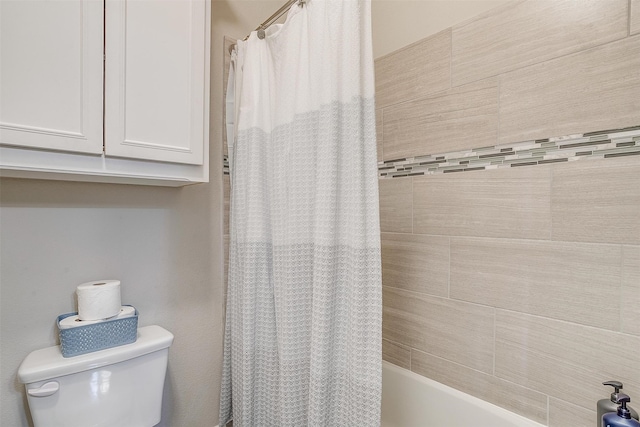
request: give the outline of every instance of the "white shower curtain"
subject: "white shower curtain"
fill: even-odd
[[[232,62],[230,97],[235,93],[235,105],[227,105],[231,183],[230,247],[224,357],[220,418],[221,427],[233,418],[235,427],[379,426],[381,389],[381,280],[373,67],[369,0],[308,0],[304,7],[293,5],[284,24],[269,27],[263,40],[254,32],[246,41],[239,41]]]

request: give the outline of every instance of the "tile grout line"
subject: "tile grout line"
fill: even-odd
[[[596,245],[609,247],[622,245],[627,246],[640,246],[640,244],[624,242],[607,242],[591,241],[569,240],[557,240],[548,238],[526,237],[506,237],[486,235],[456,235],[425,233],[412,233],[382,231],[382,233],[388,234],[405,235],[440,237],[449,237],[466,239],[471,240],[488,240],[513,241],[520,242],[524,241],[533,242],[540,242],[579,245]]]
[[[548,426],[550,422],[550,397],[549,395],[545,393],[546,397],[547,408],[546,413],[546,425]]]

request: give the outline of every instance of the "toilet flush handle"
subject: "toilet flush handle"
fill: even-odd
[[[30,396],[39,397],[45,397],[50,396],[54,394],[58,391],[60,387],[58,381],[50,381],[37,388],[29,389],[27,391]]]

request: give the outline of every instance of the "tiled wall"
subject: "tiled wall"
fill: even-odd
[[[619,378],[640,409],[640,158],[638,154],[640,115],[640,0],[517,1],[376,60],[379,161],[383,178],[379,180],[384,294],[383,358],[549,426],[578,427],[595,426],[595,402],[610,393],[600,382]],[[430,160],[439,165],[456,157],[441,154],[493,149],[528,144],[543,139],[572,135],[576,144],[593,141],[588,133],[631,127],[632,135],[622,142],[609,139],[599,156],[593,143],[571,153],[566,161],[545,164],[543,157],[524,167],[499,167],[489,162],[480,170],[457,173],[435,173],[419,163]],[[402,171],[410,163],[425,174],[411,176],[413,169]]]

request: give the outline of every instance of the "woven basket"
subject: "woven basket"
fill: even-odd
[[[137,338],[138,311],[136,310],[134,316],[120,319],[110,320],[92,324],[65,329],[59,329],[60,346],[63,357],[71,357],[106,349],[135,342]],[[69,313],[58,316],[57,320],[58,326],[60,321],[65,318],[70,316],[77,315],[77,313]]]

